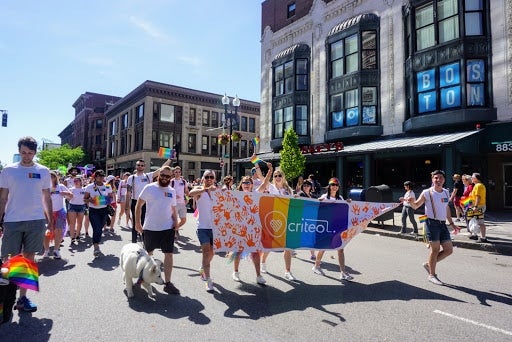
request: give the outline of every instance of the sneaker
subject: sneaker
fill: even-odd
[[[422,264],[423,268],[426,270],[427,274],[431,275],[430,274],[430,271],[429,264],[425,262],[425,263]]]
[[[93,255],[95,256],[93,257],[99,257],[101,254],[101,252],[99,248],[98,249],[94,249]]]
[[[239,276],[239,272],[233,272],[232,277],[233,280],[237,282],[240,282],[241,281]]]
[[[340,280],[343,280],[350,281],[354,279],[351,275],[345,272],[342,272],[340,278]]]
[[[285,279],[289,280],[290,281],[295,281],[296,279],[291,272],[285,272],[285,276],[284,274]]]
[[[488,243],[488,242],[487,238],[479,238],[481,239],[477,242],[482,243]]]
[[[312,269],[313,273],[320,275],[325,275],[325,274],[321,268],[319,267],[314,266]]]
[[[213,292],[214,290],[213,284],[214,286],[213,280],[210,278],[208,278],[206,282],[206,291],[209,292]]]
[[[266,281],[260,274],[259,276],[257,276],[256,280],[257,284],[263,285],[267,282]]]
[[[167,293],[170,294],[174,294],[179,295],[180,293],[179,289],[176,288],[173,284],[174,283],[169,282],[167,283],[166,283],[163,290]]]
[[[206,281],[207,281],[207,278],[205,274],[204,269],[201,267],[198,272],[199,272],[201,279],[201,280]]]
[[[49,250],[45,250],[42,257],[45,258],[49,258]]]
[[[428,279],[429,281],[430,282],[437,285],[443,285],[444,283],[439,280],[437,276],[438,275],[429,275]]]
[[[315,261],[316,260],[316,256],[315,255],[311,255],[310,258],[310,260]]]
[[[261,263],[260,266],[260,271],[263,273],[267,273],[266,263],[265,265],[265,263]]]
[[[54,250],[53,253],[54,259],[61,259],[61,255],[59,250]]]
[[[472,235],[468,237],[470,238],[468,239],[474,240],[478,240],[478,236],[476,235]]]
[[[37,306],[29,300],[26,296],[23,296],[19,298],[15,306],[16,309],[20,311],[30,312],[34,312],[37,311]]]

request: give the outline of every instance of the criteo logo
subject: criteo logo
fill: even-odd
[[[322,220],[303,218],[298,222],[287,222],[287,219],[284,214],[278,211],[273,211],[266,214],[265,216],[263,225],[268,234],[276,238],[282,237],[287,231],[292,232],[319,233],[336,233],[330,229],[328,220]]]

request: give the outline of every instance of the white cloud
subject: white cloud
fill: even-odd
[[[170,37],[156,27],[150,22],[135,16],[130,16],[130,22],[145,33],[155,39],[165,41],[171,41]]]

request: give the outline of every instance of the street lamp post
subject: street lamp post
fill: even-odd
[[[233,146],[233,141],[232,137],[233,133],[233,125],[237,123],[238,119],[238,115],[237,112],[240,105],[240,100],[237,95],[235,97],[232,102],[232,107],[234,107],[234,111],[228,112],[228,107],[230,103],[229,97],[225,94],[222,98],[222,104],[224,105],[225,113],[224,111],[225,121],[226,124],[229,119],[230,136],[229,159],[229,175],[233,176],[233,166],[232,162]]]

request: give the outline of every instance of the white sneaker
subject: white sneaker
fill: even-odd
[[[428,280],[432,283],[438,285],[444,285],[444,283],[437,278],[437,275],[429,275]]]
[[[295,281],[296,279],[291,272],[285,272],[285,276],[284,274],[285,279],[289,280],[290,281]]]
[[[260,271],[263,273],[267,273],[266,263],[265,265],[265,263],[261,263],[260,266]]]
[[[258,284],[262,285],[266,283],[266,280],[260,275],[261,276],[257,276],[256,280],[257,284]]]
[[[237,282],[240,282],[241,280],[239,276],[239,272],[233,272],[232,277],[233,280]]]
[[[321,268],[319,267],[314,266],[312,269],[312,271],[316,274],[321,275],[325,275],[325,274]]]
[[[345,272],[342,272],[341,277],[340,275],[340,280],[345,280],[349,281],[353,280],[353,277],[349,274]]]
[[[214,284],[212,279],[210,278],[208,278],[206,282],[206,291],[209,292],[213,292],[214,290],[213,284]]]
[[[61,255],[59,250],[55,250],[53,251],[54,259],[61,259]]]
[[[42,257],[44,258],[48,258],[49,256],[49,250],[45,250]]]

